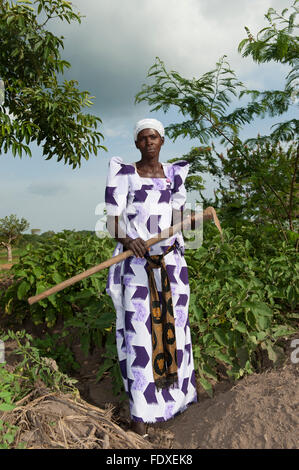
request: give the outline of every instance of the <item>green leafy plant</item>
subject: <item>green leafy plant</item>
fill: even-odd
[[[22,398],[33,389],[36,382],[40,381],[47,387],[65,392],[72,392],[76,394],[77,390],[74,386],[77,380],[69,377],[60,371],[55,361],[48,357],[42,357],[38,348],[32,345],[33,339],[31,335],[22,330],[15,332],[8,330],[9,331],[1,336],[2,341],[13,340],[16,342],[16,348],[13,353],[22,357],[13,371],[15,381],[18,377],[20,381],[13,382],[13,400],[7,404]],[[9,378],[8,385],[9,387]]]
[[[22,396],[21,387],[21,382],[25,380],[24,376],[17,375],[8,371],[5,366],[5,363],[0,363],[0,381],[1,385],[0,396],[0,411],[11,411],[14,407],[13,403],[18,400]]]
[[[47,327],[53,327],[60,316],[64,322],[64,331],[61,338],[48,335],[44,338],[35,340],[34,345],[39,348],[40,353],[53,358],[62,370],[69,372],[71,368],[77,368],[69,347],[65,343],[70,344],[73,335],[79,336],[82,349],[86,356],[95,346],[106,348],[110,363],[105,362],[105,372],[109,372],[115,382],[116,393],[120,392],[122,387],[115,343],[115,311],[111,299],[106,293],[107,271],[102,271],[74,285],[31,306],[25,301],[28,297],[34,295],[107,259],[111,256],[115,242],[109,238],[99,239],[93,234],[86,234],[68,231],[52,235],[50,238],[44,238],[35,246],[27,245],[18,263],[11,269],[14,276],[14,282],[3,295],[0,301],[7,315],[13,315],[20,322],[29,317],[35,324],[43,324]],[[99,373],[98,380],[103,375]]]
[[[282,355],[283,351],[277,343],[279,338],[287,336],[297,331],[299,314],[296,309],[299,295],[298,282],[299,267],[295,247],[286,243],[277,243],[273,255],[259,253],[259,249],[254,247],[246,237],[239,235],[235,236],[228,230],[224,230],[224,242],[221,241],[215,227],[209,225],[205,230],[205,242],[197,251],[186,252],[191,292],[190,303],[190,320],[195,366],[200,378],[200,383],[210,394],[213,389],[208,379],[217,381],[219,377],[218,370],[219,365],[226,370],[227,375],[235,380],[259,369],[258,359],[260,350],[265,350],[270,360],[275,363]],[[268,240],[268,244],[272,246],[272,240]]]
[[[55,360],[60,370],[65,373],[70,373],[73,371],[77,371],[81,366],[75,361],[73,352],[71,351],[70,344],[72,338],[67,331],[63,331],[59,334],[55,334],[51,335],[48,333],[42,338],[34,338],[32,341],[32,345],[38,349],[41,356],[49,357]]]
[[[22,398],[23,394],[22,390],[22,386],[27,379],[23,375],[8,371],[5,363],[0,363],[0,382],[1,386],[0,393],[0,413],[10,411],[14,409],[15,407],[14,403]],[[18,428],[18,427],[10,424],[1,419],[0,420],[0,449],[5,449],[9,448],[13,445]],[[24,390],[27,390],[27,385],[25,385]]]
[[[12,448],[12,446],[15,440],[16,434],[18,430],[18,427],[10,424],[10,423],[5,422],[0,419],[0,449],[7,449]],[[17,448],[24,448],[23,444]]]
[[[121,401],[127,398],[124,388],[123,381],[119,364],[117,351],[115,339],[115,328],[113,333],[107,337],[107,341],[105,345],[105,351],[103,355],[104,359],[103,363],[99,369],[96,378],[98,382],[103,377],[108,371],[112,379],[112,383],[113,393],[119,397]]]
[[[24,330],[14,332],[10,330],[6,332],[0,332],[0,337],[3,342],[10,340],[16,341],[16,349],[12,352],[22,358],[15,367],[8,368],[6,363],[0,363],[0,382],[1,386],[0,395],[0,413],[12,411],[15,407],[17,402],[23,398],[33,390],[36,385],[48,387],[52,390],[58,390],[67,393],[79,394],[74,385],[77,381],[63,373],[59,370],[55,362],[51,358],[41,356],[39,349],[33,346],[33,338]],[[18,427],[0,419],[0,448],[5,449],[14,447],[14,442]],[[18,447],[23,448],[22,442]]]
[[[65,230],[61,233],[55,234],[50,238],[42,239],[37,246],[27,245],[17,264],[12,267],[11,272],[14,277],[14,282],[1,297],[0,302],[8,316],[13,311],[15,320],[20,322],[27,318],[31,318],[36,325],[44,323],[48,327],[54,326],[59,316],[66,320],[74,317],[77,312],[85,308],[97,309],[103,313],[109,311],[107,296],[104,294],[107,272],[102,271],[89,277],[74,285],[46,298],[31,306],[27,302],[28,298],[41,292],[103,261],[111,256],[113,244],[109,238],[99,239],[94,235],[85,236],[80,233]],[[110,303],[110,311],[113,304]]]

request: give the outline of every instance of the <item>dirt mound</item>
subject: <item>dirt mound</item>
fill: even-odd
[[[223,449],[289,449],[298,448],[299,442],[299,364],[293,364],[288,360],[286,364],[279,368],[274,368],[261,373],[247,376],[226,392],[221,392],[211,399],[205,399],[192,406],[174,420],[163,424],[163,429],[171,431],[174,435],[174,448]]]

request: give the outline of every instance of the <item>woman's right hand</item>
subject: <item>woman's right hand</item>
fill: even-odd
[[[140,257],[140,258],[144,257],[144,255],[148,250],[146,243],[143,239],[139,238],[135,238],[137,239],[130,239],[124,243],[125,248],[132,250],[133,253],[135,257]]]

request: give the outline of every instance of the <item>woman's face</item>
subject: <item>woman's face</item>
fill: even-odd
[[[160,149],[164,142],[164,138],[160,136],[160,135],[156,130],[152,129],[144,129],[138,133],[137,140],[135,143],[136,147],[141,151],[142,157],[151,158],[155,158],[159,157]]]

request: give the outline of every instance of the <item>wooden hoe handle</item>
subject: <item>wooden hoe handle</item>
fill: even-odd
[[[74,284],[75,283],[84,279],[112,265],[124,260],[133,254],[132,250],[128,250],[97,265],[54,286],[37,295],[28,298],[28,303],[31,305]],[[146,244],[148,248],[161,240],[169,238],[175,233],[183,229],[182,228],[190,226],[190,216],[184,220],[184,221],[164,230],[158,235],[146,241]],[[210,208],[212,211],[213,219],[222,236],[222,232],[220,224],[214,208]],[[192,219],[193,221],[202,219],[204,212],[195,215]]]

